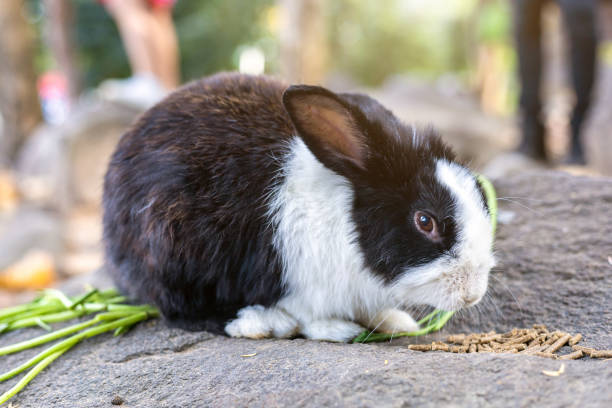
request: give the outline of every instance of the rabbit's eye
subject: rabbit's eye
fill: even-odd
[[[414,217],[414,221],[417,228],[430,239],[433,241],[439,241],[440,237],[436,221],[432,216],[422,211],[416,211]]]
[[[419,220],[418,220],[420,228],[427,232],[429,232],[434,229],[433,228],[433,222],[431,218],[426,215],[423,214],[419,216]]]

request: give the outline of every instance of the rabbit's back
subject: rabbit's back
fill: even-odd
[[[111,160],[105,181],[104,196],[104,231],[107,267],[120,288],[135,298],[158,305],[166,318],[180,325],[219,331],[223,328],[205,323],[212,315],[220,322],[235,314],[236,310],[247,304],[270,305],[282,296],[280,261],[272,245],[273,233],[267,219],[266,197],[281,180],[281,160],[294,130],[280,101],[285,85],[266,78],[221,74],[187,85],[147,112],[121,140]]]

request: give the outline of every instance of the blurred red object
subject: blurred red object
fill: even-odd
[[[60,124],[66,119],[70,107],[68,89],[68,82],[64,75],[59,72],[49,71],[40,76],[37,83],[37,87],[44,119],[49,123],[54,124]]]

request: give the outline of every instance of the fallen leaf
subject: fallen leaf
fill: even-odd
[[[543,370],[542,373],[545,375],[553,377],[557,377],[564,373],[565,369],[565,365],[566,364],[562,363],[559,369],[560,370],[554,371]]]
[[[384,365],[387,365],[388,364],[388,360],[385,360],[384,363]]]
[[[6,171],[0,171],[0,212],[10,211],[14,210],[17,206],[19,198],[14,177],[13,175]]]
[[[32,249],[25,254],[22,258],[2,271],[0,271],[0,287],[11,290],[42,289],[52,285],[55,279],[55,263],[52,255],[44,251],[36,249]]]
[[[253,357],[257,355],[257,353],[253,353],[251,354],[246,354],[240,356],[242,357]]]

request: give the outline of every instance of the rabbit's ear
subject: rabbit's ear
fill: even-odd
[[[368,153],[368,149],[366,137],[357,124],[356,112],[337,95],[323,87],[299,85],[290,87],[283,93],[283,103],[299,135],[318,160],[333,170],[341,172],[349,167],[355,167],[363,170]]]

